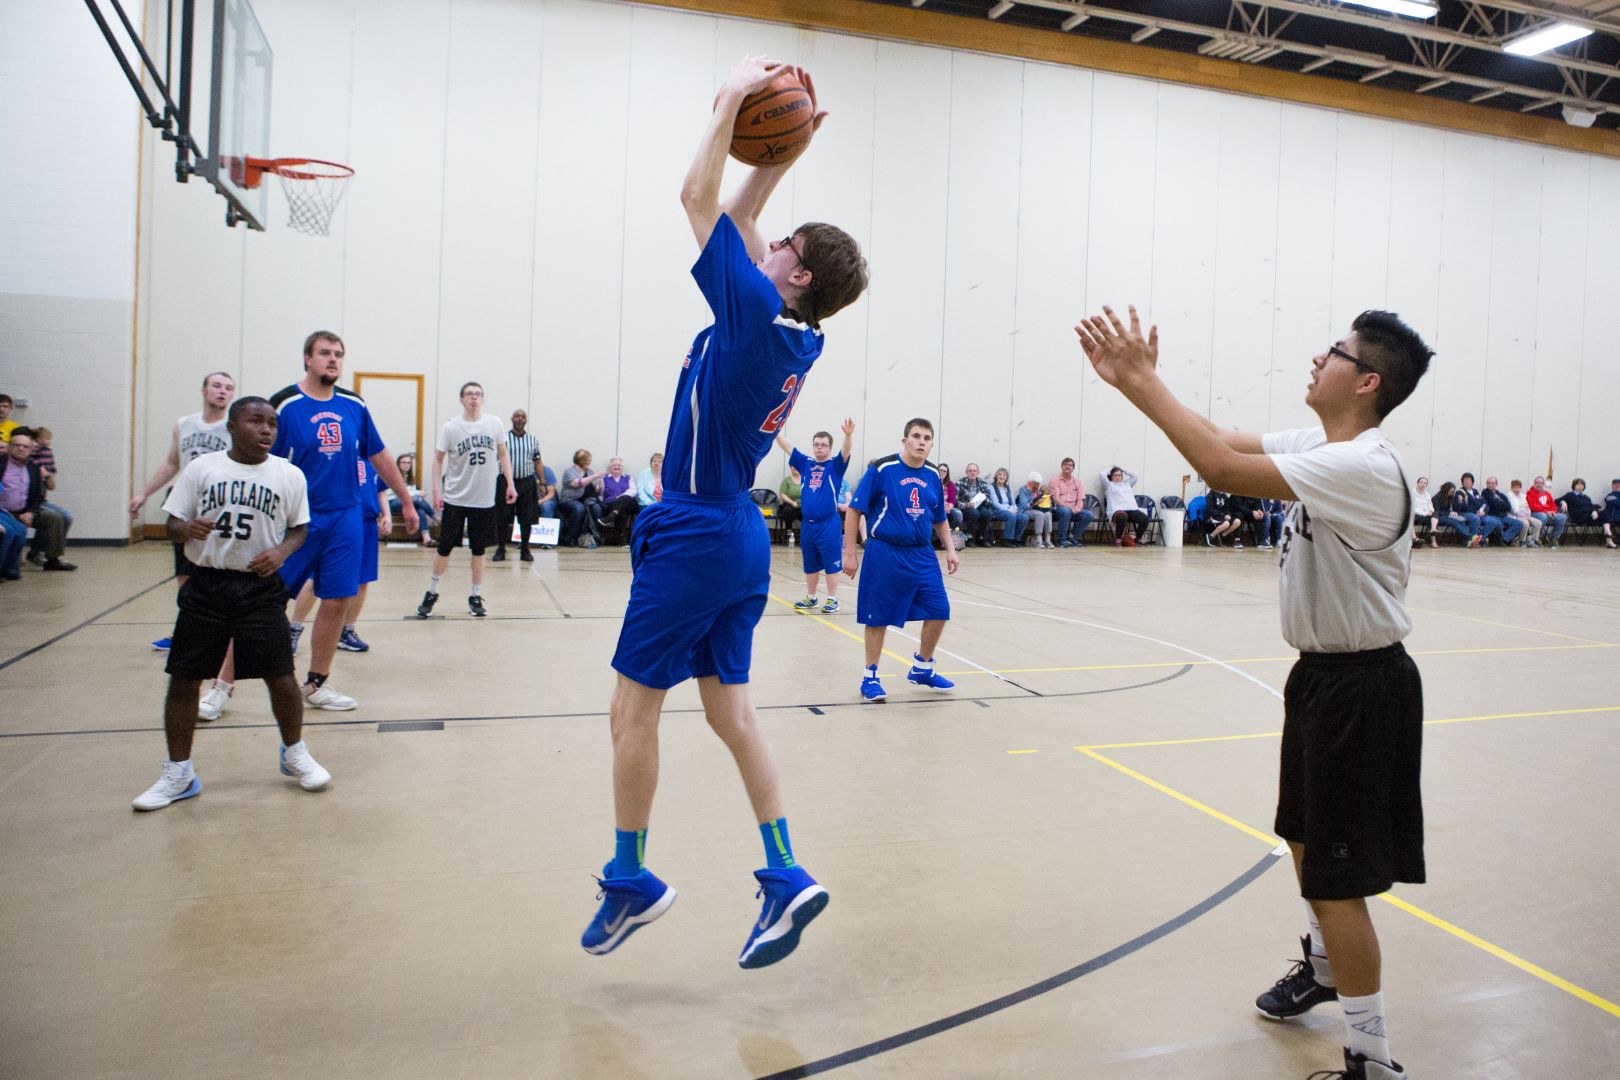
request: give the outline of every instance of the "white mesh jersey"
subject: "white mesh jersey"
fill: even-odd
[[[230,444],[227,428],[227,418],[223,417],[214,423],[206,423],[203,419],[203,414],[199,412],[182,417],[177,421],[179,463],[182,468],[194,460],[206,454],[227,450]]]
[[[185,521],[204,516],[214,521],[214,529],[205,541],[189,538],[185,545],[186,558],[196,566],[245,572],[255,556],[281,543],[289,529],[309,522],[306,480],[303,473],[287,459],[273,455],[257,465],[235,462],[223,451],[203,455],[190,463],[181,472],[163,506],[167,514]]]
[[[459,416],[447,422],[442,429],[435,449],[445,454],[441,487],[442,498],[446,503],[469,508],[494,506],[496,478],[500,473],[498,451],[505,441],[505,424],[495,416],[484,415],[472,421]]]
[[[1320,427],[1265,434],[1262,445],[1296,496],[1286,518],[1279,565],[1282,631],[1289,644],[1300,651],[1338,653],[1379,649],[1401,641],[1412,629],[1404,602],[1411,557],[1411,497],[1405,471],[1397,451],[1380,429],[1368,429],[1351,441],[1329,443]]]

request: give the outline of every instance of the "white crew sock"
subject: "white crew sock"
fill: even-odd
[[[1381,991],[1360,997],[1339,996],[1344,1012],[1348,1047],[1352,1052],[1387,1065],[1392,1065],[1385,1023],[1383,995]]]
[[[469,596],[476,597],[481,596],[481,583],[475,583],[471,585]]]
[[[430,586],[429,591],[438,594],[440,587],[441,577],[436,575],[430,575]]]
[[[1310,934],[1310,957],[1316,983],[1326,987],[1336,987],[1336,982],[1331,961],[1326,953],[1319,921],[1312,907],[1306,902]]]

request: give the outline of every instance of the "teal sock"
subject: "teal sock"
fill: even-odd
[[[643,867],[646,830],[626,831],[615,829],[615,854],[612,866],[612,877],[634,877]]]
[[[767,867],[777,869],[782,869],[795,866],[786,819],[782,817],[759,825],[767,856]]]

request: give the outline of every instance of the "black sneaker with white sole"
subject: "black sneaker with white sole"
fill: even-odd
[[[471,616],[480,618],[485,617],[487,613],[480,595],[468,596],[468,609]]]
[[[1310,939],[1308,935],[1301,939],[1303,959],[1296,961],[1291,969],[1268,990],[1256,999],[1255,1005],[1261,1015],[1272,1020],[1287,1020],[1301,1015],[1318,1005],[1339,999],[1336,988],[1324,986],[1316,981],[1310,955]]]
[[[430,590],[425,592],[423,599],[416,611],[416,617],[423,619],[429,618],[435,604],[439,597],[437,593]]]

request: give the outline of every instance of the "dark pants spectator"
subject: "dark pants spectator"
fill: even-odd
[[[1260,545],[1275,545],[1280,543],[1285,516],[1282,512],[1266,513],[1255,525],[1257,541]]]
[[[584,500],[560,500],[557,506],[562,521],[559,540],[561,546],[573,546],[577,544],[582,534],[588,529],[591,536],[595,538],[597,534],[597,529],[589,514]]]
[[[38,528],[28,554],[30,560],[40,563],[51,557],[59,557],[65,544],[65,540],[72,527],[74,520],[72,513],[63,506],[46,501],[42,506],[42,514],[55,514],[61,521],[61,543],[53,556],[47,552],[45,544],[45,533]]]
[[[1122,539],[1127,528],[1134,525],[1135,531],[1135,538],[1139,543],[1145,534],[1149,525],[1149,518],[1143,510],[1119,511],[1114,513],[1111,519],[1116,539]]]
[[[640,507],[636,496],[625,494],[607,505],[602,517],[603,530],[611,528],[618,534],[622,534],[622,543],[628,543],[631,529]]]
[[[1061,546],[1083,546],[1083,539],[1085,532],[1095,518],[1094,512],[1082,507],[1078,512],[1067,506],[1059,505],[1054,508],[1054,527],[1053,542]]]
[[[963,528],[969,539],[975,544],[984,545],[988,543],[988,530],[993,519],[990,504],[984,503],[977,507],[962,507]]]
[[[496,481],[497,535],[497,553],[502,555],[509,540],[514,517],[521,526],[520,550],[527,553],[530,548],[530,531],[540,514],[537,500],[538,482],[534,475],[518,478],[515,482],[517,501],[509,505],[505,500],[506,478],[502,475]]]
[[[14,581],[19,579],[22,553],[26,545],[27,527],[9,512],[0,509],[0,580]]]
[[[995,521],[1001,524],[1003,532],[1003,543],[1014,544],[1021,542],[1028,520],[1028,513],[986,503]]]

